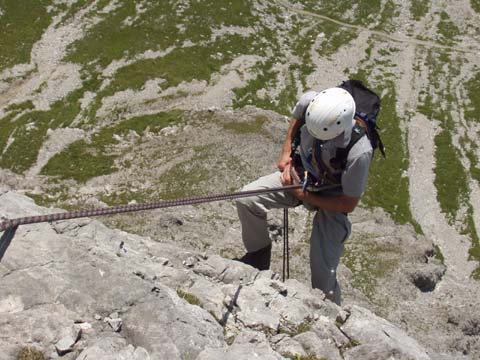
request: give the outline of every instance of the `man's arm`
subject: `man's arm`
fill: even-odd
[[[333,212],[338,212],[349,213],[353,211],[359,202],[359,198],[342,195],[327,197],[316,194],[306,191],[305,192],[300,189],[295,189],[290,192],[298,199],[303,202],[305,202],[322,209]]]
[[[295,189],[290,191],[296,198],[303,202],[305,202],[322,209],[333,212],[341,212],[348,213],[353,211],[359,202],[359,198],[345,195],[332,196],[326,197],[306,191],[305,193],[302,189]],[[291,169],[291,165],[287,164],[283,171],[281,179],[283,185],[293,185],[294,182],[290,174]]]
[[[291,148],[293,139],[303,122],[293,117],[290,122],[289,128],[285,139],[280,158],[276,166],[282,171],[284,170],[286,165],[290,163],[291,159],[290,154],[291,156]]]

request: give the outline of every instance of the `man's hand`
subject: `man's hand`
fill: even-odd
[[[292,176],[292,172],[295,172],[295,170],[292,166],[290,162],[284,167],[282,174],[281,175],[281,181],[283,186],[292,185],[297,185],[298,183],[297,179],[295,179],[299,177],[297,176]]]
[[[281,171],[283,171],[287,165],[291,163],[291,158],[289,153],[282,153],[282,154],[277,164],[278,169]]]

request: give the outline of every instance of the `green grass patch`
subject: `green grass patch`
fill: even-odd
[[[183,299],[185,300],[192,305],[195,305],[200,306],[200,300],[194,295],[183,291],[179,289],[176,290],[178,296]]]
[[[164,88],[175,86],[183,81],[202,80],[209,80],[212,74],[219,71],[221,66],[233,60],[234,56],[249,52],[253,42],[253,37],[246,38],[238,35],[229,35],[207,46],[202,45],[198,45],[186,48],[178,48],[161,58],[155,59],[149,59],[136,62],[119,70],[115,77],[112,87],[114,91],[123,90],[129,88],[140,89],[148,79],[161,78],[167,82],[160,84]],[[222,56],[217,56],[217,54],[222,54]]]
[[[378,25],[375,26],[375,29],[387,32],[393,32],[396,30],[396,26],[393,22],[393,20],[399,17],[400,12],[397,6],[393,0],[386,0],[383,4]]]
[[[321,357],[323,358],[319,358],[315,355],[312,355],[314,354],[304,356],[298,355],[293,356],[293,355],[288,356],[288,354],[284,356],[286,356],[293,360],[328,360],[328,359]]]
[[[467,177],[460,159],[461,154],[453,145],[450,131],[446,129],[435,137],[435,143],[436,147],[435,152],[436,161],[435,174],[435,185],[437,189],[437,198],[450,223],[453,224],[456,218],[457,213],[460,208],[468,199],[469,194]]]
[[[337,44],[328,47],[332,42],[328,36],[332,27],[328,22],[315,21],[306,29],[305,22],[292,16],[292,25],[286,36],[287,44],[298,60],[289,59],[288,72],[280,74],[274,67],[277,62],[285,63],[285,55],[276,39],[277,35],[270,29],[264,27],[262,31],[270,43],[262,45],[268,48],[274,55],[269,54],[264,61],[258,64],[253,70],[256,76],[242,88],[233,89],[235,93],[234,108],[240,108],[246,105],[254,105],[261,108],[273,110],[285,115],[290,115],[291,110],[298,98],[298,88],[301,83],[305,91],[307,76],[315,70],[311,56],[311,50],[317,36],[325,25],[328,40],[325,41],[325,55],[329,50],[333,51]],[[259,90],[264,91],[262,95],[257,94]]]
[[[16,173],[22,173],[29,169],[36,162],[39,151],[45,139],[48,129],[55,129],[61,127],[67,127],[73,120],[80,110],[79,98],[82,93],[80,89],[68,95],[65,99],[58,101],[52,105],[50,111],[36,111],[28,112],[21,116],[12,123],[11,116],[0,120],[2,127],[2,134],[0,137],[0,147],[4,152],[0,159],[0,166],[11,170]],[[5,146],[9,138],[11,142],[5,151]],[[28,106],[24,104],[23,107]]]
[[[480,13],[480,0],[470,0],[470,2],[472,9],[478,13]]]
[[[472,244],[469,250],[469,259],[477,261],[479,263],[476,268],[471,275],[475,280],[480,280],[480,240],[478,234],[476,230],[475,223],[473,217],[473,208],[470,204],[465,221],[465,229],[464,234],[470,235],[471,240]]]
[[[84,8],[90,4],[92,2],[89,0],[78,0],[71,4],[58,4],[58,10],[64,12],[64,13],[60,22],[62,24],[63,24],[72,19],[76,13]]]
[[[267,89],[275,88],[277,84],[277,71],[271,70],[274,63],[273,59],[269,59],[256,66],[254,70],[256,73],[256,77],[248,82],[245,87],[234,89],[235,97],[233,102],[234,108],[240,108],[250,104],[265,109],[272,109],[276,108],[273,98],[269,95],[268,89],[264,97],[259,97],[256,92],[261,89]]]
[[[18,354],[17,359],[18,360],[46,360],[46,358],[43,353],[39,350],[32,346],[26,346],[22,348],[21,348]]]
[[[151,197],[152,193],[143,191],[144,192],[135,192],[128,189],[124,189],[122,190],[116,191],[116,193],[110,195],[100,194],[100,200],[110,206],[115,206],[128,204],[133,201],[139,204],[147,203],[155,200]]]
[[[471,150],[467,150],[469,151],[466,151],[467,158],[469,159],[470,165],[470,176],[480,184],[480,166],[477,155],[476,155],[475,151]],[[474,143],[472,143],[472,146],[475,145],[475,150],[478,146]]]
[[[414,219],[409,208],[409,180],[406,174],[409,164],[409,156],[406,135],[402,130],[402,120],[396,110],[396,97],[395,78],[382,76],[373,79],[371,75],[374,67],[379,71],[385,70],[389,62],[380,55],[375,63],[368,62],[372,56],[373,45],[383,45],[382,40],[374,36],[368,40],[369,46],[366,50],[366,57],[361,61],[356,73],[350,75],[347,68],[346,73],[350,79],[358,79],[378,94],[384,94],[381,100],[381,108],[377,122],[380,129],[380,135],[386,149],[386,159],[383,158],[379,151],[376,152],[370,167],[367,189],[362,198],[362,203],[369,207],[381,207],[390,214],[393,220],[400,224],[411,223],[417,233],[423,233],[420,226]],[[391,56],[397,49],[389,49],[387,56]]]
[[[338,27],[326,22],[315,21],[305,30],[305,22],[292,16],[292,26],[286,37],[287,44],[298,60],[289,59],[288,73],[280,74],[274,67],[276,63],[285,61],[284,56],[274,34],[271,29],[263,29],[263,32],[269,40],[269,44],[264,44],[273,52],[273,56],[269,55],[253,69],[256,76],[242,88],[233,89],[235,93],[234,108],[240,108],[247,105],[254,105],[261,108],[273,110],[285,115],[290,115],[291,110],[298,98],[298,88],[300,84],[306,90],[306,79],[314,70],[313,62],[311,56],[311,50],[318,34],[324,30],[326,37],[323,47],[323,56],[333,53],[339,47],[341,42],[346,40],[349,36],[354,37],[352,33],[344,32],[335,33],[338,37],[332,35]],[[259,90],[265,91],[263,95],[258,94]],[[280,86],[281,90],[277,91]]]
[[[36,161],[40,149],[46,137],[48,129],[64,128],[70,126],[81,110],[80,101],[85,91],[92,90],[99,86],[99,79],[90,77],[88,74],[82,73],[83,87],[71,92],[63,99],[58,101],[51,105],[50,110],[46,111],[27,111],[34,109],[33,103],[29,100],[19,104],[12,104],[6,109],[12,112],[6,117],[0,120],[0,125],[3,129],[0,133],[0,152],[4,152],[0,159],[0,166],[11,170],[17,173],[22,173],[29,169]],[[23,112],[25,112],[13,122],[13,118]],[[10,143],[7,150],[6,145],[10,138]]]
[[[449,78],[457,75],[453,61],[448,53],[434,53],[430,51],[427,56],[427,60],[431,70],[429,76],[429,80],[436,97],[442,102],[446,99],[448,104],[446,108],[439,102],[435,102],[432,94],[428,93],[422,94],[422,100],[418,107],[418,111],[425,115],[428,119],[440,121],[442,130],[435,138],[435,152],[436,162],[434,183],[437,189],[437,199],[443,212],[445,213],[451,225],[455,222],[459,209],[468,202],[469,194],[469,189],[467,175],[463,165],[460,160],[461,154],[459,150],[455,147],[452,141],[452,134],[455,132],[456,126],[451,115],[452,109],[452,104],[459,103],[454,95],[455,90],[448,87],[444,90],[440,91],[441,88],[440,83],[449,84]],[[442,67],[445,63],[449,64],[448,71]]]
[[[320,23],[317,29],[317,33],[322,32],[325,34],[325,39],[322,44],[320,49],[317,50],[320,56],[330,56],[336,53],[339,48],[346,45],[358,37],[358,34],[356,30],[346,28],[341,26],[337,24],[325,21]]]
[[[352,285],[363,292],[372,302],[377,303],[378,299],[376,295],[376,288],[378,283],[378,279],[383,278],[395,269],[401,259],[400,249],[390,244],[381,244],[370,241],[364,236],[347,243],[345,249],[342,261],[352,272]]]
[[[464,115],[467,122],[471,124],[480,122],[480,73],[476,73],[473,77],[466,82],[465,85],[469,102],[465,108]],[[477,154],[478,148],[478,144],[473,140],[466,138],[463,141],[469,143],[470,149],[465,152],[470,162],[470,173],[473,179],[480,183],[480,168]]]
[[[314,67],[311,55],[311,49],[318,33],[316,26],[320,24],[314,21],[313,28],[308,29],[302,36],[301,32],[305,25],[304,22],[296,20],[294,23],[287,36],[289,46],[293,54],[298,57],[299,62],[293,62],[289,67],[290,72],[287,76],[285,83],[285,87],[282,92],[279,98],[279,105],[284,107],[282,113],[290,115],[290,111],[297,99],[291,99],[291,95],[296,98],[297,96],[297,87],[294,75],[299,79],[304,89],[306,88],[306,77],[314,71]],[[284,101],[290,101],[288,103]]]
[[[31,100],[27,100],[27,101],[20,103],[16,104],[12,104],[7,107],[6,107],[5,111],[10,112],[8,111],[13,111],[20,112],[26,110],[30,110],[34,109],[34,106]]]
[[[306,320],[302,322],[297,326],[291,329],[282,327],[281,326],[280,333],[285,334],[286,334],[291,337],[293,337],[302,333],[304,333],[312,330],[312,326],[310,321]]]
[[[417,21],[421,20],[428,12],[429,10],[430,1],[428,0],[411,0],[410,7],[410,12],[411,14],[413,19]]]
[[[290,72],[286,76],[285,82],[285,86],[282,90],[278,96],[278,112],[287,116],[291,116],[291,111],[296,103],[298,99],[296,77],[292,67],[290,67]],[[305,79],[306,76],[300,75],[301,79]]]
[[[408,177],[404,175],[408,168],[409,162],[408,148],[401,127],[401,120],[396,111],[396,94],[395,85],[392,80],[385,80],[381,83],[388,91],[381,100],[381,109],[378,120],[382,140],[386,148],[386,159],[382,157],[379,151],[377,151],[371,164],[367,189],[362,199],[362,203],[370,207],[380,206],[388,212],[397,223],[402,224],[409,223],[413,225],[417,233],[422,233],[421,229],[418,223],[414,220],[409,207],[409,181]],[[368,85],[367,74],[360,72],[359,77]],[[371,88],[378,93],[381,93],[380,89]]]
[[[438,260],[443,264],[445,264],[445,259],[443,253],[441,251],[440,247],[438,245],[434,245],[434,257]]]
[[[225,129],[230,130],[238,134],[246,134],[257,133],[261,131],[263,126],[268,119],[264,116],[257,116],[253,121],[245,122],[225,122],[222,124]]]
[[[480,281],[480,266],[478,267],[472,272],[471,277],[476,280],[479,281]]]
[[[51,158],[41,171],[41,175],[57,176],[62,179],[73,179],[80,183],[83,183],[92,178],[98,176],[106,175],[114,172],[117,170],[114,164],[114,156],[105,154],[106,149],[102,148],[97,149],[96,146],[88,143],[84,140],[79,140],[69,145],[65,150]]]
[[[379,125],[382,129],[380,132],[382,140],[386,147],[387,159],[383,158],[378,152],[372,161],[368,183],[368,188],[362,200],[367,206],[380,206],[386,210],[393,218],[397,222],[401,224],[410,223],[414,224],[409,205],[409,184],[408,177],[404,175],[408,168],[408,149],[405,143],[400,124],[400,119],[396,111],[396,95],[395,84],[390,81],[385,81],[384,86],[388,87],[388,92],[382,99],[381,111],[379,117]]]
[[[36,205],[48,207],[52,202],[53,201],[49,201],[48,197],[42,194],[38,194],[28,193],[28,192],[24,194],[32,199],[33,199]]]
[[[453,42],[457,36],[461,34],[460,30],[451,20],[448,14],[443,10],[440,14],[440,20],[437,26],[437,33],[441,35],[440,41],[449,44]]]
[[[160,192],[160,197],[167,200],[172,199],[181,198],[189,196],[198,196],[203,194],[205,188],[212,175],[211,171],[204,165],[211,161],[215,163],[217,153],[213,150],[213,145],[194,147],[194,154],[192,158],[175,166],[163,174],[160,178],[162,189]],[[203,163],[203,167],[198,165]]]
[[[480,72],[477,71],[472,78],[468,80],[465,84],[465,86],[470,103],[466,106],[465,111],[465,119],[470,122],[480,123]]]
[[[357,25],[357,19],[364,19],[361,23],[365,23],[367,19],[374,20],[381,12],[382,8],[382,4],[381,0],[363,0],[355,1],[354,11],[351,19],[345,17],[345,14],[350,12],[352,8],[352,1],[346,0],[320,2],[315,0],[296,0],[291,2],[295,4],[302,4],[305,10],[329,17],[344,22],[345,22]]]
[[[47,0],[26,1],[6,0],[0,0],[0,7],[2,14],[0,17],[0,72],[7,68],[23,63],[30,63],[30,56],[33,45],[40,39],[42,34],[50,23],[52,18],[55,14],[55,10],[48,11],[47,7],[51,6],[51,1]]]
[[[126,19],[136,17],[135,1],[122,1],[121,6],[114,11],[104,16],[103,20],[93,27],[89,29],[86,36],[76,41],[68,47],[69,56],[65,60],[85,64],[94,62],[103,67],[107,66],[112,60],[134,55],[149,50],[160,50],[174,44],[178,35],[177,22],[175,18],[176,9],[170,2],[164,1],[150,3],[147,10],[138,22],[129,26],[124,23]]]
[[[122,136],[127,135],[129,131],[135,131],[138,135],[142,136],[147,129],[153,132],[157,132],[164,127],[173,125],[179,123],[183,118],[183,111],[176,111],[160,113],[132,118],[118,123],[118,124],[102,129],[97,133],[93,135],[91,141],[79,140],[69,145],[65,150],[51,158],[41,171],[41,175],[57,176],[63,179],[73,179],[78,182],[83,183],[96,176],[107,175],[117,170],[114,164],[117,155],[109,155],[109,150],[111,146],[120,143],[113,135]]]

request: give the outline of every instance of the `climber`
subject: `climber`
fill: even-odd
[[[361,196],[365,190],[373,149],[368,137],[356,120],[356,103],[350,92],[340,87],[326,89],[319,93],[310,91],[302,95],[292,112],[292,117],[280,158],[277,165],[279,170],[272,174],[263,177],[245,186],[243,190],[284,186],[298,183],[306,172],[309,185],[306,191],[298,189],[283,193],[274,193],[240,199],[236,203],[238,213],[242,228],[242,237],[247,253],[239,260],[262,270],[269,269],[271,254],[271,240],[268,233],[267,222],[267,214],[270,209],[277,208],[294,207],[303,204],[307,209],[316,211],[314,218],[310,241],[310,262],[312,287],[321,289],[331,301],[340,304],[341,293],[336,274],[337,268],[345,243],[351,231],[351,224],[347,215],[355,209]],[[300,141],[296,154],[292,150],[292,145],[298,133]],[[344,160],[338,161],[343,150]],[[355,136],[355,143],[350,142]]]

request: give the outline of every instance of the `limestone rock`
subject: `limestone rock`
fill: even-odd
[[[217,255],[213,255],[206,260],[195,263],[194,272],[211,278],[219,280],[227,284],[235,282],[245,283],[254,280],[258,273],[258,271],[252,267],[237,261],[224,259]]]
[[[369,344],[356,346],[349,350],[344,354],[344,360],[375,360],[384,359],[407,360],[416,360],[417,358],[406,354],[402,352],[397,349],[391,347],[384,343],[375,345]]]
[[[336,319],[330,319],[324,316],[320,316],[310,325],[311,329],[319,338],[324,340],[333,339],[333,340],[338,348],[344,348],[350,343],[350,339],[348,339],[342,331],[337,327],[336,323]]]
[[[191,305],[181,298],[172,290],[161,285],[156,292],[144,299],[142,303],[138,304],[124,315],[123,332],[136,344],[149,350],[150,354],[153,358],[166,358],[170,359],[187,358],[195,358],[205,347],[218,348],[225,346],[223,338],[223,329],[209,313],[197,306]]]
[[[76,341],[70,336],[66,336],[61,339],[55,344],[55,348],[57,352],[60,356],[64,355],[69,352],[71,352]]]
[[[307,352],[307,354],[321,359],[323,358],[331,360],[343,360],[338,349],[335,345],[334,342],[329,339],[321,339],[313,332],[309,331],[295,336],[293,339],[302,345],[303,349]]]
[[[151,359],[148,353],[144,348],[138,347],[136,348],[132,345],[127,345],[126,340],[118,336],[110,336],[106,337],[102,337],[96,340],[93,344],[82,351],[76,360],[87,360],[91,359],[102,360],[149,360]]]
[[[251,286],[245,286],[240,291],[236,301],[239,310],[236,315],[236,320],[246,327],[258,330],[263,330],[275,334],[278,330],[280,323],[280,315],[274,311],[268,308],[265,298]]]
[[[199,278],[185,291],[197,297],[200,301],[201,307],[210,313],[218,320],[222,319],[224,314],[227,309],[224,303],[224,295],[220,286],[215,283],[210,282],[202,278]]]
[[[263,333],[247,330],[239,334],[232,345],[231,347],[220,349],[214,349],[208,348],[201,353],[196,360],[214,360],[219,359],[234,360],[256,358],[260,359],[275,360],[284,359],[281,355],[275,352],[270,346],[266,337]]]
[[[271,338],[271,341],[275,350],[283,356],[288,357],[307,357],[308,355],[307,353],[299,342],[293,339],[289,336],[285,334],[280,334]]]
[[[123,323],[121,318],[115,317],[111,318],[111,317],[107,318],[106,317],[106,321],[110,326],[113,330],[115,332],[119,332],[121,329]]]
[[[416,341],[394,325],[375,315],[368,310],[357,306],[352,306],[350,316],[345,323],[341,326],[341,330],[350,338],[358,342],[362,345],[369,345],[376,346],[383,354],[385,351],[394,353],[403,358],[408,359],[428,360],[430,358],[423,348]],[[355,353],[362,351],[363,348],[359,349],[354,348],[346,353],[352,351]]]

